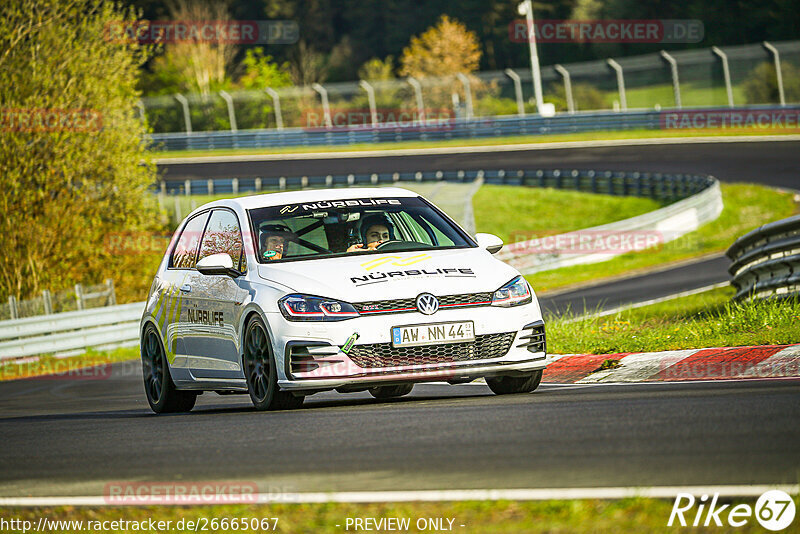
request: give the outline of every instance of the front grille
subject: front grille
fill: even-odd
[[[356,345],[347,353],[354,363],[363,368],[375,368],[444,363],[496,358],[504,356],[508,352],[516,332],[479,335],[474,342],[430,345],[394,348],[391,343]]]
[[[370,315],[411,312],[416,311],[416,298],[408,298],[406,299],[397,299],[356,303],[353,304],[359,313]],[[440,308],[449,308],[483,306],[491,304],[492,293],[488,292],[484,293],[478,293],[457,295],[437,296],[440,304]]]

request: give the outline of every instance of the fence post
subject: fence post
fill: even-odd
[[[17,303],[16,298],[12,295],[8,297],[9,308],[10,314],[11,319],[18,319],[18,314]]]
[[[418,121],[422,122],[425,119],[424,104],[420,81],[413,77],[408,77],[407,81],[413,88],[415,92],[417,112],[418,112]]]
[[[276,122],[276,126],[278,130],[282,130],[284,127],[282,116],[280,101],[280,98],[278,94],[274,89],[270,88],[266,88],[265,91],[272,98]]]
[[[319,94],[321,98],[325,123],[327,128],[332,128],[332,123],[329,103],[327,90],[323,86],[318,83],[312,84],[312,88]]]
[[[191,194],[191,180],[187,179],[184,181],[185,188],[184,192],[186,196],[190,196]]]
[[[764,40],[763,45],[773,56],[779,94],[779,101],[781,106],[786,106],[781,67],[779,51],[773,45]]]
[[[670,65],[672,79],[675,104],[676,108],[680,109],[682,108],[681,101],[681,96],[679,82],[678,66],[676,61],[673,56],[662,50],[660,54]]]
[[[374,127],[378,124],[377,115],[376,102],[375,98],[374,89],[371,84],[364,80],[360,80],[358,85],[362,88],[367,92],[369,105],[370,109],[371,121],[372,126]]]
[[[187,99],[183,95],[178,93],[174,95],[175,99],[181,104],[183,111],[185,126],[185,130],[187,134],[192,133],[192,127],[189,107]]]
[[[262,180],[260,177],[256,177],[258,178],[255,178],[255,182],[254,185],[256,192],[261,192],[262,188]]]
[[[208,179],[207,182],[207,188],[209,196],[214,194],[214,180],[212,179]]]
[[[232,191],[234,195],[238,195],[239,191],[239,182],[238,178],[233,178],[232,181]]]
[[[83,293],[82,288],[80,284],[75,284],[75,289],[77,308],[79,311],[84,309],[83,297]]]
[[[565,90],[567,107],[570,114],[575,114],[575,109],[574,102],[571,84],[571,77],[569,73],[566,68],[559,64],[556,64],[554,67],[557,72],[563,77]]]
[[[516,72],[509,68],[504,71],[509,78],[511,78],[514,84],[516,102],[517,104],[518,116],[523,117],[525,116],[524,106],[523,101],[523,97],[521,85],[521,81],[519,76]]]
[[[139,117],[140,121],[144,123],[146,120],[146,112],[144,102],[140,99],[136,101],[136,106],[139,112]]]
[[[616,72],[616,76],[620,101],[620,107],[621,111],[627,111],[627,105],[625,87],[623,70],[620,64],[610,57],[607,61],[607,64]]]
[[[227,107],[229,118],[229,123],[231,132],[235,132],[238,130],[232,96],[224,90],[220,90],[219,93],[221,97],[225,100]]]
[[[727,55],[719,48],[715,46],[711,47],[712,52],[721,59],[724,79],[726,87],[727,97],[729,107],[734,107],[734,102],[728,60]]]
[[[111,306],[117,305],[116,304],[115,287],[112,279],[108,277],[105,281],[109,293],[108,298],[108,305]]]
[[[471,92],[471,87],[470,82],[467,76],[462,73],[458,73],[457,76],[462,83],[464,87],[465,92],[466,114],[466,119],[473,119],[473,104]]]
[[[42,293],[43,302],[44,306],[45,314],[48,315],[53,313],[52,301],[51,294],[49,290],[43,290]]]

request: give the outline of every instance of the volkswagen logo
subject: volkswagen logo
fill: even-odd
[[[439,308],[439,302],[437,298],[431,294],[427,293],[423,293],[418,296],[416,300],[416,305],[419,312],[426,315],[431,315],[437,312]]]

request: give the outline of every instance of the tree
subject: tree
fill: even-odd
[[[435,26],[425,31],[422,35],[413,37],[409,45],[404,49],[400,60],[401,66],[400,75],[418,77],[454,75],[460,73],[470,73],[478,69],[481,53],[480,46],[475,33],[467,30],[465,25],[443,14]]]
[[[358,73],[359,79],[370,81],[381,81],[394,79],[393,69],[394,71],[393,56],[389,56],[382,60],[378,58],[373,58],[366,62],[359,68]]]
[[[109,248],[109,237],[125,233],[144,231],[156,218],[153,197],[147,190],[155,181],[155,173],[143,141],[145,127],[135,114],[137,69],[143,64],[149,51],[134,43],[118,43],[107,38],[106,29],[111,23],[135,21],[134,14],[105,0],[20,0],[0,5],[0,100],[3,104],[0,138],[0,173],[4,178],[0,194],[0,293],[24,297],[45,288],[59,289],[75,282],[93,283],[109,276],[117,278],[131,258],[121,258]],[[136,268],[150,271],[154,266],[140,265]]]
[[[291,76],[289,72],[290,67],[288,63],[278,64],[273,60],[272,56],[265,55],[262,46],[257,48],[247,50],[246,55],[242,63],[244,69],[244,73],[239,80],[239,84],[245,89],[262,90],[269,87],[274,88],[291,86]]]

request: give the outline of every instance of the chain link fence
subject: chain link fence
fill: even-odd
[[[174,95],[143,98],[141,109],[155,133],[298,128],[354,128],[380,125],[407,126],[424,120],[433,121],[466,118],[530,114],[536,111],[533,101],[531,72],[525,68],[454,76],[332,83],[307,87],[265,88],[261,91],[232,91],[207,95]],[[544,100],[554,104],[557,112],[738,106],[795,103],[800,102],[800,40],[725,47],[716,47],[543,67],[541,72]]]

